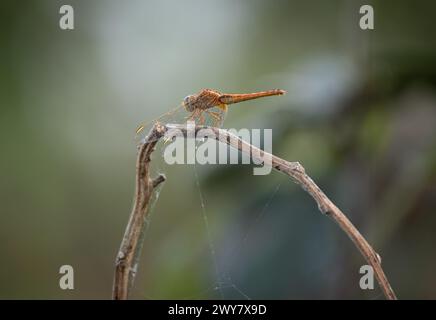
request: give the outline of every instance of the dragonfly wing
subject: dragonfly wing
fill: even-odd
[[[220,106],[213,107],[208,109],[203,112],[205,121],[204,120],[204,125],[210,126],[217,127],[221,128],[224,122],[225,118],[227,114],[227,106],[225,105],[218,105]]]
[[[144,123],[140,124],[136,130],[136,135],[139,135],[142,131],[150,129],[153,124],[159,121],[159,122],[166,123],[164,124],[171,122],[180,122],[180,119],[183,119],[183,117],[186,113],[182,107],[183,106],[178,106],[178,107],[163,114],[158,117],[151,120],[145,121]]]

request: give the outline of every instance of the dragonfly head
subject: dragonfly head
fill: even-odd
[[[194,103],[193,105],[194,99],[195,98],[191,95],[189,95],[184,98],[183,103],[184,108],[189,112],[193,112],[195,108]]]

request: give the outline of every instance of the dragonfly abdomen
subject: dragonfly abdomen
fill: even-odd
[[[230,104],[237,103],[249,100],[270,96],[282,95],[286,93],[284,90],[276,89],[272,90],[264,91],[259,92],[243,94],[224,94],[219,97],[220,102],[224,104]]]

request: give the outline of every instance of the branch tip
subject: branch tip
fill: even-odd
[[[155,188],[160,184],[166,180],[166,176],[163,174],[159,174],[157,177],[152,180],[152,187]]]

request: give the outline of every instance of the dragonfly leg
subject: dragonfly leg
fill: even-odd
[[[228,106],[225,104],[221,104],[217,106],[217,107],[222,110],[222,112],[208,111],[211,116],[215,118],[214,123],[213,121],[213,126],[217,127],[221,127],[223,123],[225,116],[228,110]]]
[[[200,111],[202,110],[197,109],[193,111],[190,116],[187,117],[187,121],[192,121],[192,120],[196,121],[199,115],[200,115],[199,112]]]
[[[220,120],[221,118],[220,113],[212,111],[206,111],[207,113],[217,120]]]
[[[222,121],[222,117],[220,113],[212,111],[204,111],[207,112],[213,119],[213,121],[212,126],[216,127],[219,126],[220,122]]]
[[[199,119],[199,125],[204,125],[205,123],[205,117],[203,112],[200,112]]]

